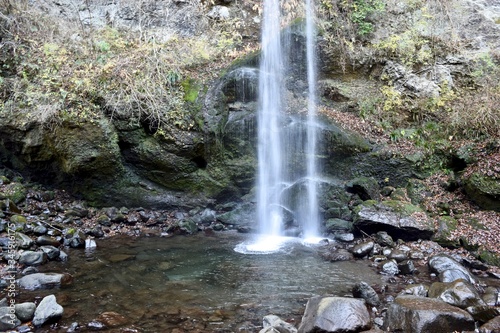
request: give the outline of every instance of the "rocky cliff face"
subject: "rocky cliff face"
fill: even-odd
[[[222,1],[214,3],[195,0],[159,1],[154,0],[110,2],[65,0],[35,3],[46,13],[68,27],[75,27],[69,39],[80,43],[90,31],[102,29],[127,29],[142,40],[167,46],[181,38],[205,38],[214,23],[225,22],[240,39],[239,61],[223,66],[216,66],[202,79],[187,66],[187,70],[196,80],[182,82],[182,110],[189,110],[188,126],[176,126],[177,118],[159,128],[150,114],[133,117],[121,110],[121,104],[112,104],[102,91],[95,105],[102,110],[96,118],[70,117],[50,122],[46,122],[47,108],[35,106],[19,109],[9,107],[7,94],[0,115],[1,158],[4,165],[51,183],[55,180],[66,185],[98,205],[150,206],[154,207],[207,205],[212,202],[239,199],[253,188],[256,162],[255,122],[258,55],[244,49],[259,40],[260,6],[258,1]],[[398,103],[421,100],[438,102],[447,95],[450,88],[464,86],[473,78],[472,71],[495,64],[500,45],[500,7],[493,1],[389,1],[379,9],[374,1],[369,3],[373,8],[360,13],[358,7],[342,8],[345,4],[334,1],[318,2],[320,35],[318,39],[321,68],[319,88],[322,106],[349,112],[364,112],[368,102],[382,99],[387,112],[397,112]],[[412,159],[390,158],[373,142],[340,128],[329,117],[324,117],[322,156],[326,174],[336,179],[350,179],[356,176],[372,176],[379,180],[389,179],[391,186],[403,186],[415,172],[416,165]],[[288,93],[296,108],[291,113],[299,111],[305,103],[302,97],[307,87],[300,77],[301,66],[294,66],[288,74]],[[303,36],[299,23],[288,28],[295,51],[292,61],[303,57]],[[12,71],[4,71],[4,82],[15,82],[10,77],[23,75]],[[98,60],[106,61],[106,44],[96,44],[102,54]],[[174,84],[181,86],[174,75],[166,76]],[[226,61],[208,59],[205,66]],[[115,78],[126,80],[127,74],[119,72]],[[6,15],[4,26],[11,24]],[[414,108],[417,116],[424,111]],[[198,57],[205,57],[200,49]]]

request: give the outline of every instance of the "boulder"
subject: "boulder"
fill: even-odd
[[[27,249],[34,245],[34,241],[28,236],[22,233],[18,232],[15,235],[16,241],[19,248],[23,249]]]
[[[320,254],[323,259],[333,262],[342,261],[349,261],[354,259],[354,257],[352,253],[344,249],[340,249],[335,247],[327,247],[320,250]]]
[[[484,175],[478,172],[474,172],[464,181],[464,187],[467,194],[472,200],[478,204],[481,208],[491,210],[500,211],[500,182],[497,178]]]
[[[365,282],[361,281],[363,282],[356,283],[353,287],[352,292],[354,297],[356,298],[360,298],[364,299],[369,306],[379,306],[380,304],[380,300],[378,295],[374,289],[369,285]]]
[[[350,181],[346,184],[346,188],[347,192],[351,193],[356,194],[363,200],[378,200],[380,196],[380,191],[378,183],[376,179],[372,177],[359,177]]]
[[[431,271],[438,273],[440,278],[440,282],[451,282],[460,279],[464,279],[472,284],[476,284],[478,282],[476,280],[468,270],[454,259],[446,254],[438,254],[429,258],[428,264]]]
[[[497,316],[486,323],[479,328],[479,333],[495,333],[500,332],[500,316]]]
[[[62,315],[64,310],[62,306],[58,304],[55,295],[49,295],[44,297],[35,310],[34,317],[32,322],[35,327],[39,327],[46,323],[52,322],[58,320]]]
[[[40,249],[42,251],[46,254],[49,260],[55,260],[59,258],[60,254],[60,250],[57,248],[53,246],[49,245],[44,245],[46,246],[41,246]]]
[[[46,253],[45,252],[25,251],[20,254],[19,263],[28,266],[35,266],[43,264],[47,261],[48,257]]]
[[[20,325],[22,323],[21,322],[11,310],[11,308],[7,306],[3,306],[5,307],[0,307],[0,331],[5,331],[10,330]]]
[[[479,294],[471,284],[467,280],[459,279],[449,283],[435,282],[429,287],[428,297],[437,298],[451,305],[464,309],[471,306],[479,306],[486,305],[484,301],[481,298]]]
[[[299,333],[326,332],[334,333],[347,332],[357,332],[369,329],[371,325],[370,322],[370,316],[366,307],[365,301],[361,299],[342,297],[327,297],[317,296],[310,299],[307,304],[301,323],[298,330]]]
[[[404,289],[400,292],[400,295],[410,295],[422,297],[427,297],[429,288],[428,286],[422,284],[418,284],[416,285],[409,285]]]
[[[398,296],[395,300],[389,307],[384,324],[384,330],[392,332],[424,333],[435,332],[474,331],[475,326],[473,317],[467,312],[459,308],[450,305],[438,299],[413,296]]]
[[[381,231],[385,231],[394,238],[399,238],[408,241],[420,239],[430,239],[434,232],[434,226],[420,207],[413,205],[409,203],[395,200],[390,200],[379,202],[369,200],[356,207],[354,211],[354,226],[359,229],[369,234]]]
[[[361,258],[367,255],[371,252],[374,247],[374,242],[372,241],[365,241],[367,242],[360,243],[353,247],[352,252],[355,257],[359,257]]]
[[[23,322],[27,322],[33,319],[34,314],[36,309],[36,304],[32,302],[23,302],[25,303],[16,304],[15,307],[15,311],[17,318]]]
[[[68,274],[50,273],[36,273],[27,275],[20,278],[17,282],[20,288],[29,290],[46,289],[67,285],[72,282],[72,276]]]
[[[377,232],[375,236],[375,240],[379,245],[383,246],[394,247],[395,244],[394,241],[390,235],[388,235],[388,233],[384,231],[379,231],[381,232]]]

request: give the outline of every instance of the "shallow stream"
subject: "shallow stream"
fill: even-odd
[[[71,286],[60,289],[30,292],[22,291],[22,298],[32,301],[34,297],[53,293],[65,310],[63,318],[57,323],[62,327],[56,332],[65,332],[72,322],[78,322],[82,327],[77,332],[95,331],[85,327],[103,312],[116,312],[126,318],[126,324],[112,330],[118,332],[258,332],[262,326],[262,317],[268,314],[274,314],[298,326],[307,301],[311,296],[329,294],[338,296],[349,295],[353,284],[362,280],[370,284],[381,284],[383,278],[370,267],[367,261],[329,263],[320,258],[315,248],[292,241],[282,252],[271,254],[242,254],[232,250],[247,236],[231,232],[222,232],[209,236],[200,233],[194,236],[178,236],[170,238],[150,237],[134,238],[118,237],[97,241],[97,248],[91,252],[80,250],[69,250],[70,259],[67,263],[55,262],[42,266],[40,270],[70,273],[75,278]],[[36,332],[55,332],[45,326]]]

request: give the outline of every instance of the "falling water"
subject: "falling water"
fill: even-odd
[[[319,218],[316,181],[317,177],[316,152],[317,141],[316,118],[316,76],[314,44],[315,31],[314,22],[313,0],[306,0],[306,51],[308,91],[308,115],[306,123],[293,121],[282,112],[285,108],[283,95],[285,66],[283,60],[289,56],[283,51],[288,49],[282,45],[280,10],[279,0],[265,0],[262,33],[262,45],[259,80],[258,149],[257,218],[259,222],[259,238],[254,242],[237,246],[236,251],[247,253],[265,253],[278,251],[290,238],[285,237],[284,224],[290,222],[290,215],[302,226],[302,235],[308,243],[319,236]],[[298,200],[292,192],[298,189]]]
[[[278,0],[264,0],[264,14],[262,36],[262,49],[260,69],[259,87],[258,144],[258,185],[257,214],[261,234],[269,236],[281,236],[283,227],[283,218],[280,186],[283,184],[283,166],[281,154],[282,140],[280,129],[280,112],[282,105],[281,96],[283,61],[280,26],[280,9]]]
[[[316,34],[314,22],[314,0],[306,0],[306,42],[307,64],[308,98],[307,138],[306,151],[307,174],[306,179],[307,194],[306,209],[307,214],[303,222],[304,238],[309,239],[314,238],[319,236],[319,218],[317,194],[317,166],[316,161],[317,141],[316,110],[316,66],[314,46],[314,39]]]

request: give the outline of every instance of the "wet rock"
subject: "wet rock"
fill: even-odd
[[[106,312],[102,313],[98,316],[97,321],[105,325],[106,327],[111,328],[115,327],[122,326],[128,323],[128,322],[127,318],[122,315],[115,312]]]
[[[335,233],[333,237],[334,237],[335,240],[342,242],[346,242],[346,243],[354,241],[354,235],[351,233]]]
[[[321,250],[320,253],[321,257],[326,260],[333,262],[342,261],[349,261],[354,259],[354,258],[353,254],[348,251],[344,249],[339,249],[335,247],[328,247],[326,248]]]
[[[34,241],[28,236],[22,233],[18,232],[15,235],[16,241],[18,245],[19,248],[23,249],[27,249],[34,245]]]
[[[500,300],[499,296],[500,292],[500,288],[498,287],[490,287],[492,286],[485,288],[484,293],[482,298],[488,306],[498,306],[500,305],[499,300]]]
[[[338,218],[329,218],[325,223],[325,227],[326,231],[330,233],[347,232],[351,232],[353,229],[353,222]]]
[[[378,200],[380,196],[380,189],[378,183],[376,179],[372,177],[359,177],[350,181],[346,184],[346,188],[347,192],[351,193],[356,194],[363,200]]]
[[[495,333],[500,332],[500,316],[498,316],[486,323],[479,328],[479,333]]]
[[[325,297],[317,296],[310,299],[307,304],[301,323],[298,330],[299,333],[326,332],[336,333],[345,332],[357,332],[370,329],[370,317],[364,300],[344,297]]]
[[[15,310],[17,318],[23,322],[27,322],[32,320],[36,309],[36,304],[32,302],[26,302],[24,303],[16,304],[15,306]]]
[[[405,260],[399,263],[398,264],[398,268],[401,274],[405,274],[405,275],[409,274],[413,274],[415,271],[416,270],[414,264],[412,260]]]
[[[478,306],[471,306],[466,308],[465,310],[471,314],[473,316],[474,320],[481,322],[487,322],[500,315],[500,311],[494,307],[493,307],[486,305],[482,305]]]
[[[12,311],[10,307],[6,306],[4,307],[0,307],[0,330],[2,331],[6,331],[14,328],[20,325],[22,323],[21,322]]]
[[[473,331],[475,327],[474,320],[470,314],[459,308],[450,305],[438,299],[412,296],[398,296],[395,300],[389,307],[384,325],[385,330],[393,332],[409,332],[416,333],[466,331],[468,330]]]
[[[394,260],[388,260],[384,262],[383,262],[381,266],[382,272],[383,274],[390,275],[397,275],[399,272],[399,270],[397,262]]]
[[[57,248],[53,246],[49,245],[45,245],[40,247],[40,250],[46,254],[49,260],[55,260],[59,258],[60,254],[60,250]]]
[[[380,300],[378,295],[374,289],[369,285],[365,282],[360,282],[355,284],[352,290],[353,296],[356,298],[360,298],[364,299],[369,306],[374,306],[376,307],[380,305]]]
[[[470,306],[486,305],[472,285],[468,281],[461,279],[449,283],[435,282],[430,286],[428,296],[432,298],[437,298],[447,303],[464,309]]]
[[[20,254],[19,263],[24,265],[31,266],[35,266],[43,264],[47,261],[48,258],[46,253],[42,252],[29,251],[25,251]]]
[[[399,263],[400,262],[401,262],[408,259],[408,258],[407,254],[403,251],[397,249],[393,249],[387,258],[392,259]]]
[[[52,246],[57,247],[61,244],[60,241],[52,237],[45,235],[41,235],[43,236],[39,236],[36,240],[36,244],[40,246],[48,245]]]
[[[285,333],[296,333],[297,329],[292,325],[291,324],[284,321],[282,319],[275,315],[268,315],[263,318],[263,329],[258,332],[261,333],[272,333],[276,332]]]
[[[66,217],[77,217],[84,218],[88,217],[89,211],[89,210],[83,207],[79,206],[74,206],[67,210],[65,214]]]
[[[379,245],[383,246],[394,247],[395,245],[393,238],[386,232],[384,231],[380,231],[375,234],[375,240]]]
[[[379,202],[370,200],[364,202],[356,207],[354,211],[354,226],[364,232],[370,234],[380,231],[385,231],[394,238],[399,238],[406,241],[421,239],[430,239],[434,232],[434,227],[420,207],[402,201],[390,200]],[[413,215],[418,212],[420,218],[416,219]]]
[[[38,236],[46,234],[48,231],[47,227],[46,227],[42,225],[39,225],[33,228],[33,233]]]
[[[33,323],[34,326],[37,327],[41,326],[46,323],[52,322],[58,320],[62,316],[63,312],[63,307],[57,303],[55,295],[49,295],[44,297],[37,307],[34,314]]]
[[[27,223],[27,220],[25,216],[14,214],[16,215],[12,215],[9,220],[10,220],[11,223],[18,224],[23,224]]]
[[[70,326],[66,332],[69,333],[73,333],[77,331],[80,327],[81,326],[77,323],[79,322],[73,322]]]
[[[92,239],[86,239],[85,244],[85,249],[95,249],[97,247],[96,242]]]
[[[452,282],[459,279],[464,279],[469,282],[473,284],[477,283],[476,279],[472,276],[468,270],[454,259],[449,256],[445,254],[438,254],[429,258],[428,264],[431,270],[432,271],[438,273],[441,282]]]
[[[85,246],[85,241],[86,237],[81,231],[72,229],[67,232],[64,240],[64,244],[67,246],[74,248],[84,248]]]
[[[178,222],[178,226],[181,232],[184,233],[189,234],[193,234],[197,232],[198,231],[198,227],[196,223],[192,220],[191,219],[187,219]]]
[[[355,257],[363,257],[367,255],[373,250],[374,246],[374,242],[372,241],[365,241],[367,242],[360,243],[353,247],[352,252]]]
[[[18,284],[21,288],[29,290],[46,289],[67,285],[71,283],[72,279],[71,275],[67,274],[51,273],[36,273],[34,274],[26,275],[17,280]]]
[[[427,297],[429,288],[428,286],[421,284],[417,284],[419,285],[410,285],[400,292],[400,295],[411,295],[421,297]]]

